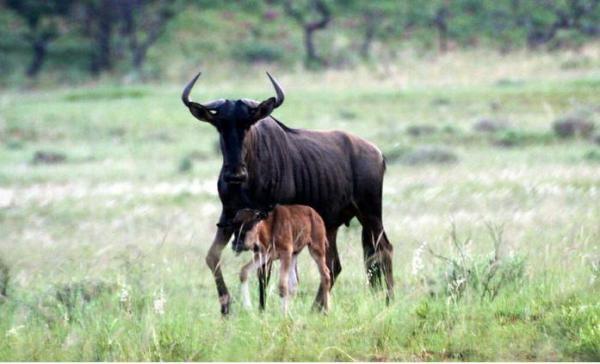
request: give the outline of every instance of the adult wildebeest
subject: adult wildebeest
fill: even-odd
[[[238,210],[246,207],[259,209],[278,204],[299,204],[311,206],[321,215],[326,225],[329,244],[327,259],[333,284],[341,269],[336,242],[338,228],[343,224],[348,224],[353,217],[357,217],[362,225],[362,241],[365,265],[371,286],[380,286],[382,272],[385,278],[388,300],[393,297],[392,246],[385,233],[382,221],[382,190],[385,162],[381,151],[372,144],[351,134],[339,131],[314,131],[289,128],[269,114],[284,102],[284,93],[277,81],[267,73],[277,95],[260,102],[248,99],[234,100],[217,100],[202,104],[189,100],[190,91],[199,77],[200,73],[185,86],[181,99],[195,117],[214,126],[219,133],[223,162],[218,181],[218,190],[222,208],[217,231],[205,261],[213,273],[216,283],[223,315],[229,312],[230,297],[220,269],[220,257],[233,232],[232,220]],[[261,306],[264,306],[264,280],[259,278]]]

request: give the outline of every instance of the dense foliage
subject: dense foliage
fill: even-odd
[[[262,0],[225,2],[209,0],[95,0],[80,2],[59,0],[39,1],[4,0],[0,5],[0,24],[10,32],[0,43],[0,48],[5,55],[0,63],[1,74],[24,73],[31,77],[52,69],[82,78],[107,72],[140,76],[163,76],[165,66],[184,54],[193,52],[195,59],[248,64],[266,62],[289,66],[300,63],[309,68],[348,67],[362,61],[376,61],[384,57],[397,57],[398,50],[408,48],[432,52],[446,52],[456,48],[482,46],[495,48],[503,52],[524,48],[536,49],[577,48],[600,34],[600,6],[598,0],[434,0],[430,1],[408,0],[401,1],[381,0],[367,2],[356,0]],[[151,47],[160,61],[146,65]]]

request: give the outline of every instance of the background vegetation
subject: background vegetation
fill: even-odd
[[[301,65],[310,69],[334,68],[347,70],[360,64],[389,65],[406,56],[407,52],[430,55],[461,49],[483,48],[494,49],[504,53],[525,48],[535,50],[577,49],[600,35],[600,8],[598,0],[506,0],[502,1],[444,0],[419,1],[299,0],[212,1],[208,0],[96,0],[84,1],[62,0],[41,1],[33,0],[3,0],[0,4],[0,26],[9,30],[1,40],[0,80],[6,85],[22,82],[22,72],[31,78],[43,75],[55,82],[69,84],[82,82],[108,74],[129,82],[141,79],[188,78],[190,70],[201,66],[206,69],[218,65],[221,69],[235,70],[241,65],[264,63],[289,70]]]
[[[3,1],[0,22],[6,31],[0,41],[0,275],[0,360],[343,360],[600,360],[600,133],[600,47],[596,41],[598,6],[594,1],[489,1],[318,2],[184,2],[104,1],[72,2]],[[325,316],[309,312],[318,284],[318,273],[308,255],[300,255],[300,290],[292,305],[290,317],[282,317],[273,283],[265,313],[243,311],[238,298],[237,271],[249,257],[226,250],[221,265],[235,300],[230,317],[221,319],[213,280],[204,260],[220,207],[215,185],[221,161],[214,128],[194,120],[179,100],[182,84],[199,68],[205,72],[193,94],[195,99],[267,97],[273,92],[263,72],[271,69],[286,90],[286,102],[274,115],[291,127],[347,130],[378,144],[389,160],[384,189],[384,221],[394,248],[397,299],[387,307],[380,293],[369,291],[362,265],[360,226],[355,221],[338,236],[343,270],[333,290],[332,312]],[[307,31],[313,39],[314,55],[306,47]],[[38,67],[35,60],[40,46],[44,55]]]

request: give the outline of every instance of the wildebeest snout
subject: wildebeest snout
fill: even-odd
[[[239,168],[225,170],[223,177],[225,182],[228,183],[232,183],[237,184],[242,183],[246,181],[248,176],[247,171],[245,167],[237,167]]]
[[[244,252],[242,251],[247,251],[248,249],[245,245],[243,240],[241,239],[234,239],[232,244],[232,248],[234,252],[239,253]]]

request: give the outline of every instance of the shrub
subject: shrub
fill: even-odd
[[[437,132],[437,128],[435,126],[429,125],[412,125],[408,127],[407,126],[406,132],[410,135],[414,137],[424,136],[433,134]]]
[[[425,146],[414,149],[406,147],[396,146],[384,153],[387,161],[392,163],[397,162],[410,165],[433,164],[437,164],[454,163],[458,161],[457,155],[453,152],[442,147],[430,146]]]
[[[559,29],[556,33],[555,37],[550,41],[549,46],[550,49],[558,49],[562,48],[571,49],[577,49],[581,47],[585,42],[585,38],[580,31],[573,29]]]
[[[494,144],[505,147],[511,147],[527,145],[527,144],[546,143],[552,141],[553,138],[551,134],[547,133],[536,132],[520,130],[516,129],[507,129],[497,134],[497,135],[494,139]]]
[[[556,120],[552,125],[555,133],[562,138],[568,138],[578,136],[585,138],[588,138],[592,136],[595,129],[594,116],[594,110],[588,107],[579,107],[564,116]]]
[[[62,163],[66,161],[66,156],[64,153],[51,151],[36,151],[31,162],[35,165],[42,164],[57,164]]]
[[[503,243],[503,231],[501,227],[496,227],[488,224],[488,229],[493,245],[493,250],[487,255],[473,256],[467,251],[470,244],[470,237],[462,240],[458,237],[456,226],[452,224],[450,239],[455,255],[448,256],[440,255],[429,248],[429,253],[436,258],[445,263],[434,276],[428,279],[431,294],[435,296],[443,296],[454,302],[461,300],[465,295],[469,294],[482,300],[493,301],[501,291],[511,286],[515,286],[523,281],[525,269],[525,258],[518,256],[500,257],[500,250]]]
[[[503,120],[486,118],[483,118],[474,123],[473,129],[478,132],[496,132],[502,130],[508,129],[508,122]]]
[[[572,352],[582,359],[592,361],[596,361],[600,360],[600,304],[587,305],[579,303],[577,304],[573,303],[562,306],[557,321],[563,336],[564,334],[568,346],[568,350]]]
[[[8,265],[0,258],[0,303],[2,303],[8,296],[8,288],[10,276],[10,273]]]
[[[397,145],[394,145],[394,146],[385,151],[384,154],[386,161],[389,162],[394,163],[400,161],[404,158],[406,154],[408,154],[411,150],[409,147]]]
[[[427,164],[432,163],[437,164],[454,163],[458,161],[457,155],[453,152],[444,148],[438,147],[421,147],[407,154],[404,158],[405,163],[412,165]]]
[[[564,138],[569,138],[574,136],[579,135],[583,137],[589,137],[595,129],[595,125],[590,121],[580,119],[573,117],[567,117],[556,120],[553,124],[553,128],[555,132],[559,137]]]
[[[586,161],[595,162],[600,162],[600,150],[594,150],[596,149],[588,151],[584,156],[584,158]]]
[[[181,173],[185,173],[190,172],[193,168],[193,163],[192,158],[188,157],[190,156],[186,156],[181,159],[181,160],[178,167],[178,171]]]
[[[240,61],[253,63],[262,62],[267,62],[272,63],[282,61],[284,57],[284,54],[281,48],[274,45],[272,43],[255,41],[248,41],[238,44],[233,50],[233,57]]]

